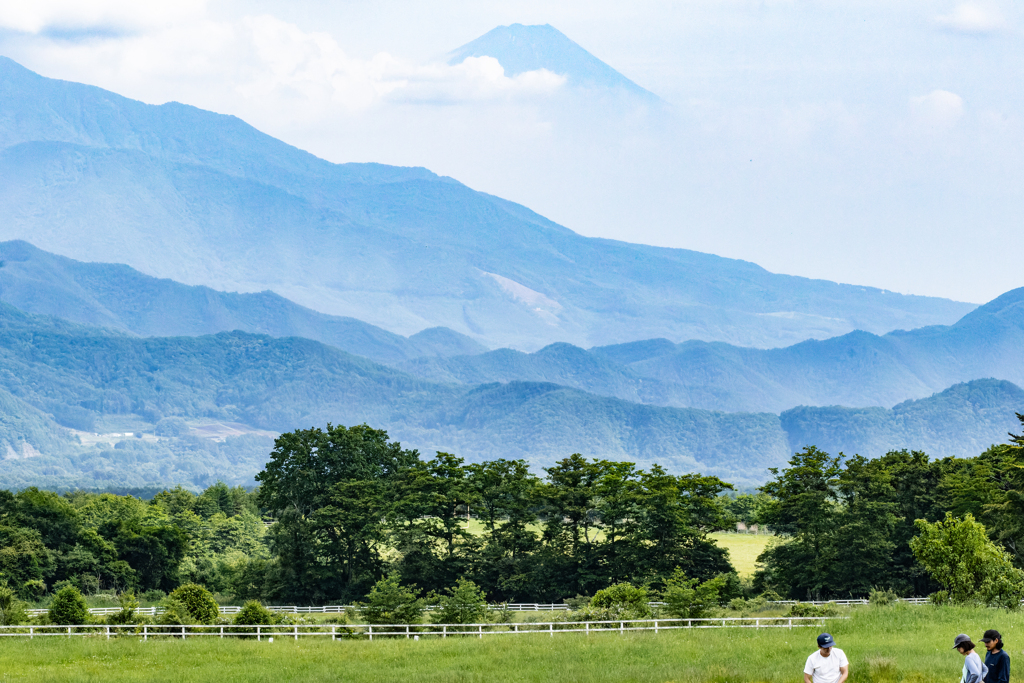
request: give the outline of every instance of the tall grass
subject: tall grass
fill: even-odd
[[[0,641],[0,674],[4,680],[119,681],[303,681],[312,680],[441,682],[446,681],[684,682],[739,683],[800,682],[804,660],[815,648],[816,629],[720,629],[630,634],[491,636],[447,640],[331,641],[278,639],[274,643],[212,639],[141,641],[61,638]],[[857,608],[849,612],[850,619],[830,622],[828,627],[851,661],[851,683],[952,683],[959,678],[963,658],[951,648],[954,635],[964,631],[978,639],[985,628],[1001,629],[1012,657],[1023,655],[1024,615],[999,610],[897,606]]]

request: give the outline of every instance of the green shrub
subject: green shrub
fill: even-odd
[[[616,612],[618,618],[635,619],[643,619],[652,616],[648,603],[650,599],[646,589],[625,582],[621,582],[604,589],[597,591],[590,601],[590,607]]]
[[[245,603],[242,608],[234,617],[232,621],[234,625],[272,625],[280,622],[280,618],[256,600],[250,600]]]
[[[882,606],[892,605],[898,602],[900,598],[895,592],[890,589],[876,589],[871,590],[869,594],[869,603],[873,605]]]
[[[88,610],[86,602],[78,588],[72,585],[66,585],[58,590],[51,603],[48,613],[49,622],[56,625],[73,625],[86,624],[88,617]]]
[[[432,615],[432,623],[443,624],[462,624],[481,623],[487,616],[487,604],[485,595],[474,582],[461,577],[454,588],[447,591],[447,595],[438,596],[439,610]]]
[[[165,592],[158,589],[144,591],[139,597],[142,602],[151,603],[160,603],[167,595]]]
[[[161,601],[160,606],[163,610],[157,618],[157,623],[163,625],[190,625],[200,623],[196,617],[190,612],[185,604],[172,596],[168,596]]]
[[[16,625],[24,623],[29,619],[23,602],[19,600],[14,590],[4,584],[0,586],[0,625]]]
[[[121,593],[118,597],[121,610],[107,616],[107,623],[113,625],[120,625],[138,623],[138,615],[136,614],[139,604],[133,592],[129,591]]]
[[[726,587],[727,579],[725,575],[720,575],[701,584],[698,579],[688,579],[682,571],[677,569],[667,583],[666,588],[663,592],[662,599],[666,604],[665,611],[671,616],[678,618],[705,618],[719,605],[721,591]]]
[[[396,573],[382,579],[375,584],[367,597],[367,603],[363,606],[362,613],[363,618],[370,624],[407,624],[420,623],[425,606],[423,600],[417,598],[412,587],[402,586]]]
[[[197,584],[183,584],[170,593],[169,598],[181,603],[187,611],[195,620],[194,624],[213,624],[219,616],[219,607],[212,595],[207,589]]]
[[[811,603],[802,603],[798,602],[791,606],[787,616],[798,617],[820,617],[835,616],[839,614],[838,606],[834,603],[828,603],[821,605],[815,605]]]

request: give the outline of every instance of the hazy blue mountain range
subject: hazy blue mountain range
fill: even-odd
[[[468,57],[493,57],[501,64],[507,76],[514,76],[525,72],[543,69],[565,76],[569,85],[604,90],[618,90],[653,102],[660,101],[656,95],[638,85],[593,55],[552,26],[548,25],[524,25],[516,23],[509,26],[500,26],[449,53],[447,57],[449,64],[460,64]]]
[[[430,383],[317,342],[296,338],[278,339],[238,332],[199,337],[142,338],[25,313],[0,303],[0,387],[14,399],[8,408],[12,420],[31,421],[35,432],[9,435],[10,454],[4,468],[10,477],[24,477],[25,468],[39,476],[71,476],[77,468],[72,430],[105,432],[114,424],[132,424],[131,431],[150,431],[165,418],[208,419],[236,422],[276,432],[332,423],[355,424],[364,422],[387,429],[398,439],[423,451],[450,450],[473,460],[500,457],[524,457],[539,465],[578,451],[591,455],[649,463],[655,460],[676,471],[700,470],[756,479],[762,470],[786,456],[786,442],[775,415],[733,414],[637,405],[551,384],[517,383],[465,387]],[[36,452],[65,458],[59,472],[34,456]],[[248,456],[245,464],[253,474],[252,462],[268,454],[264,443],[262,453]],[[157,447],[128,439],[134,452]],[[238,477],[237,467],[224,463],[225,474]],[[105,461],[92,477],[111,469]],[[118,481],[123,485],[154,482]]]
[[[812,444],[832,453],[875,455],[894,449],[921,450],[935,456],[952,456],[971,457],[983,451],[994,443],[1007,443],[1007,431],[1013,427],[1017,412],[1024,412],[1024,390],[1010,382],[988,379],[955,385],[927,399],[901,403],[890,409],[881,408],[803,407],[784,412],[781,416],[782,426],[787,433],[791,450]]]
[[[1024,399],[1024,392],[1008,382],[982,380],[960,385],[932,397],[903,404],[894,409],[796,409],[782,413],[732,413],[642,405],[549,383],[519,382],[470,386],[432,383],[308,339],[272,337],[236,332],[197,337],[146,338],[24,313],[0,303],[0,486],[138,486],[181,483],[203,486],[219,478],[244,483],[264,464],[271,445],[270,438],[252,433],[217,443],[185,434],[157,439],[165,422],[219,420],[275,432],[334,423],[366,423],[387,429],[395,438],[426,453],[444,449],[475,461],[500,457],[527,458],[538,468],[573,452],[643,464],[659,463],[676,472],[701,471],[747,486],[764,480],[765,468],[783,463],[792,449],[813,442],[850,453],[877,455],[893,447],[926,447],[933,456],[972,454],[983,445],[1003,442]],[[116,431],[148,433],[147,439],[127,437],[112,445],[78,443],[87,433]]]
[[[237,330],[283,337],[293,336],[313,339],[379,362],[391,363],[423,356],[465,355],[487,351],[480,343],[446,328],[430,328],[407,338],[355,319],[326,315],[301,307],[269,291],[251,294],[226,293],[199,286],[184,285],[168,279],[151,278],[125,265],[81,262],[44,252],[23,241],[0,242],[0,299],[26,312],[54,316],[75,322],[112,328],[144,336],[194,336]]]
[[[994,377],[1024,384],[1024,288],[1011,291],[976,309],[951,326],[933,326],[910,331],[898,331],[881,336],[859,331],[823,341],[807,341],[785,348],[763,350],[696,341],[675,344],[662,338],[586,350],[567,344],[554,344],[531,354],[502,349],[475,356],[421,359],[404,362],[397,367],[430,381],[467,383],[522,381],[550,381],[602,395],[656,405],[753,412],[779,412],[798,405],[890,406],[908,399],[925,397],[959,382]]]
[[[124,263],[149,275],[226,291],[273,292],[321,313],[353,317],[403,335],[442,325],[493,347],[508,346],[532,350],[558,340],[589,347],[657,337],[717,341],[752,347],[771,347],[863,329],[874,333],[953,323],[974,305],[770,273],[754,264],[688,251],[585,238],[518,205],[473,190],[423,169],[364,164],[331,164],[256,131],[242,121],[174,103],[153,107],[89,86],[43,78],[4,58],[0,60],[0,239],[23,239],[47,251],[86,261]]]

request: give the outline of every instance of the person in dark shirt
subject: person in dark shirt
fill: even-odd
[[[984,632],[982,640],[988,653],[985,658],[985,664],[987,672],[984,678],[984,683],[1009,683],[1010,675],[1010,657],[1004,650],[1001,635],[997,630],[991,629]]]

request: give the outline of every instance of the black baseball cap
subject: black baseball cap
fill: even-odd
[[[960,634],[955,637],[953,649],[960,647],[963,643],[968,642],[972,642],[970,637],[966,634]]]
[[[982,642],[991,642],[998,639],[1001,643],[1002,639],[1001,635],[996,629],[990,629],[985,631],[984,636],[983,634]]]
[[[832,635],[828,633],[821,633],[817,638],[817,643],[820,648],[830,648],[835,646],[835,642]]]

